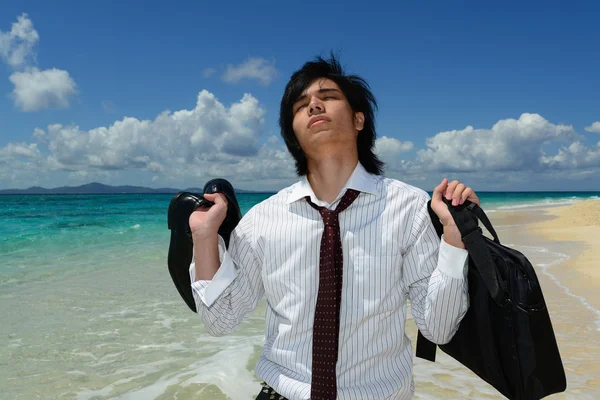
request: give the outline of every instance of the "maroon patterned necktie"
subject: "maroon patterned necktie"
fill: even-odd
[[[348,189],[335,210],[317,206],[307,198],[308,203],[320,212],[324,223],[324,230],[321,242],[320,253],[319,278],[319,287],[313,328],[311,400],[335,400],[337,395],[336,368],[338,353],[339,320],[342,289],[342,273],[343,257],[338,214],[346,209],[359,195],[358,191]]]

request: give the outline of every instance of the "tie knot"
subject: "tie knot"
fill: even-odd
[[[346,209],[358,196],[360,192],[352,189],[348,189],[343,196],[335,210],[330,210],[324,207],[318,206],[311,202],[308,196],[306,198],[307,202],[314,208],[319,211],[321,215],[325,225],[338,225],[338,214]]]

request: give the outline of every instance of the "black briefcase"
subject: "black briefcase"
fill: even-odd
[[[475,373],[509,399],[522,400],[540,399],[546,396],[566,390],[566,377],[548,311],[537,276],[530,262],[522,253],[502,245],[492,225],[482,209],[474,203],[467,201],[461,206],[453,206],[446,202],[460,232],[469,255],[468,280],[470,306],[452,340],[439,348]],[[415,356],[435,362],[436,345],[428,340],[419,331]],[[428,203],[431,220],[440,236],[444,228]],[[478,224],[479,219],[493,237],[493,241],[485,236]]]

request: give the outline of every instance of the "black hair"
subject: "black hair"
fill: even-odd
[[[362,112],[364,116],[364,127],[357,137],[357,145],[359,161],[370,174],[382,175],[384,164],[373,151],[376,137],[374,110],[377,110],[377,102],[368,84],[362,77],[355,75],[346,75],[340,63],[332,53],[327,60],[318,55],[313,61],[306,62],[301,69],[293,73],[285,88],[281,101],[279,123],[282,136],[288,149],[295,160],[297,173],[300,176],[306,175],[308,171],[306,155],[300,146],[293,130],[293,106],[305,89],[317,79],[326,78],[335,82],[344,94],[353,112]]]

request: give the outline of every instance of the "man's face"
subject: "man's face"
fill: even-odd
[[[323,78],[315,81],[307,88],[293,105],[293,129],[301,147],[309,158],[319,157],[320,154],[326,155],[342,151],[356,151],[356,139],[359,131],[363,129],[364,117],[362,113],[354,113],[342,91],[336,83],[328,79]]]

